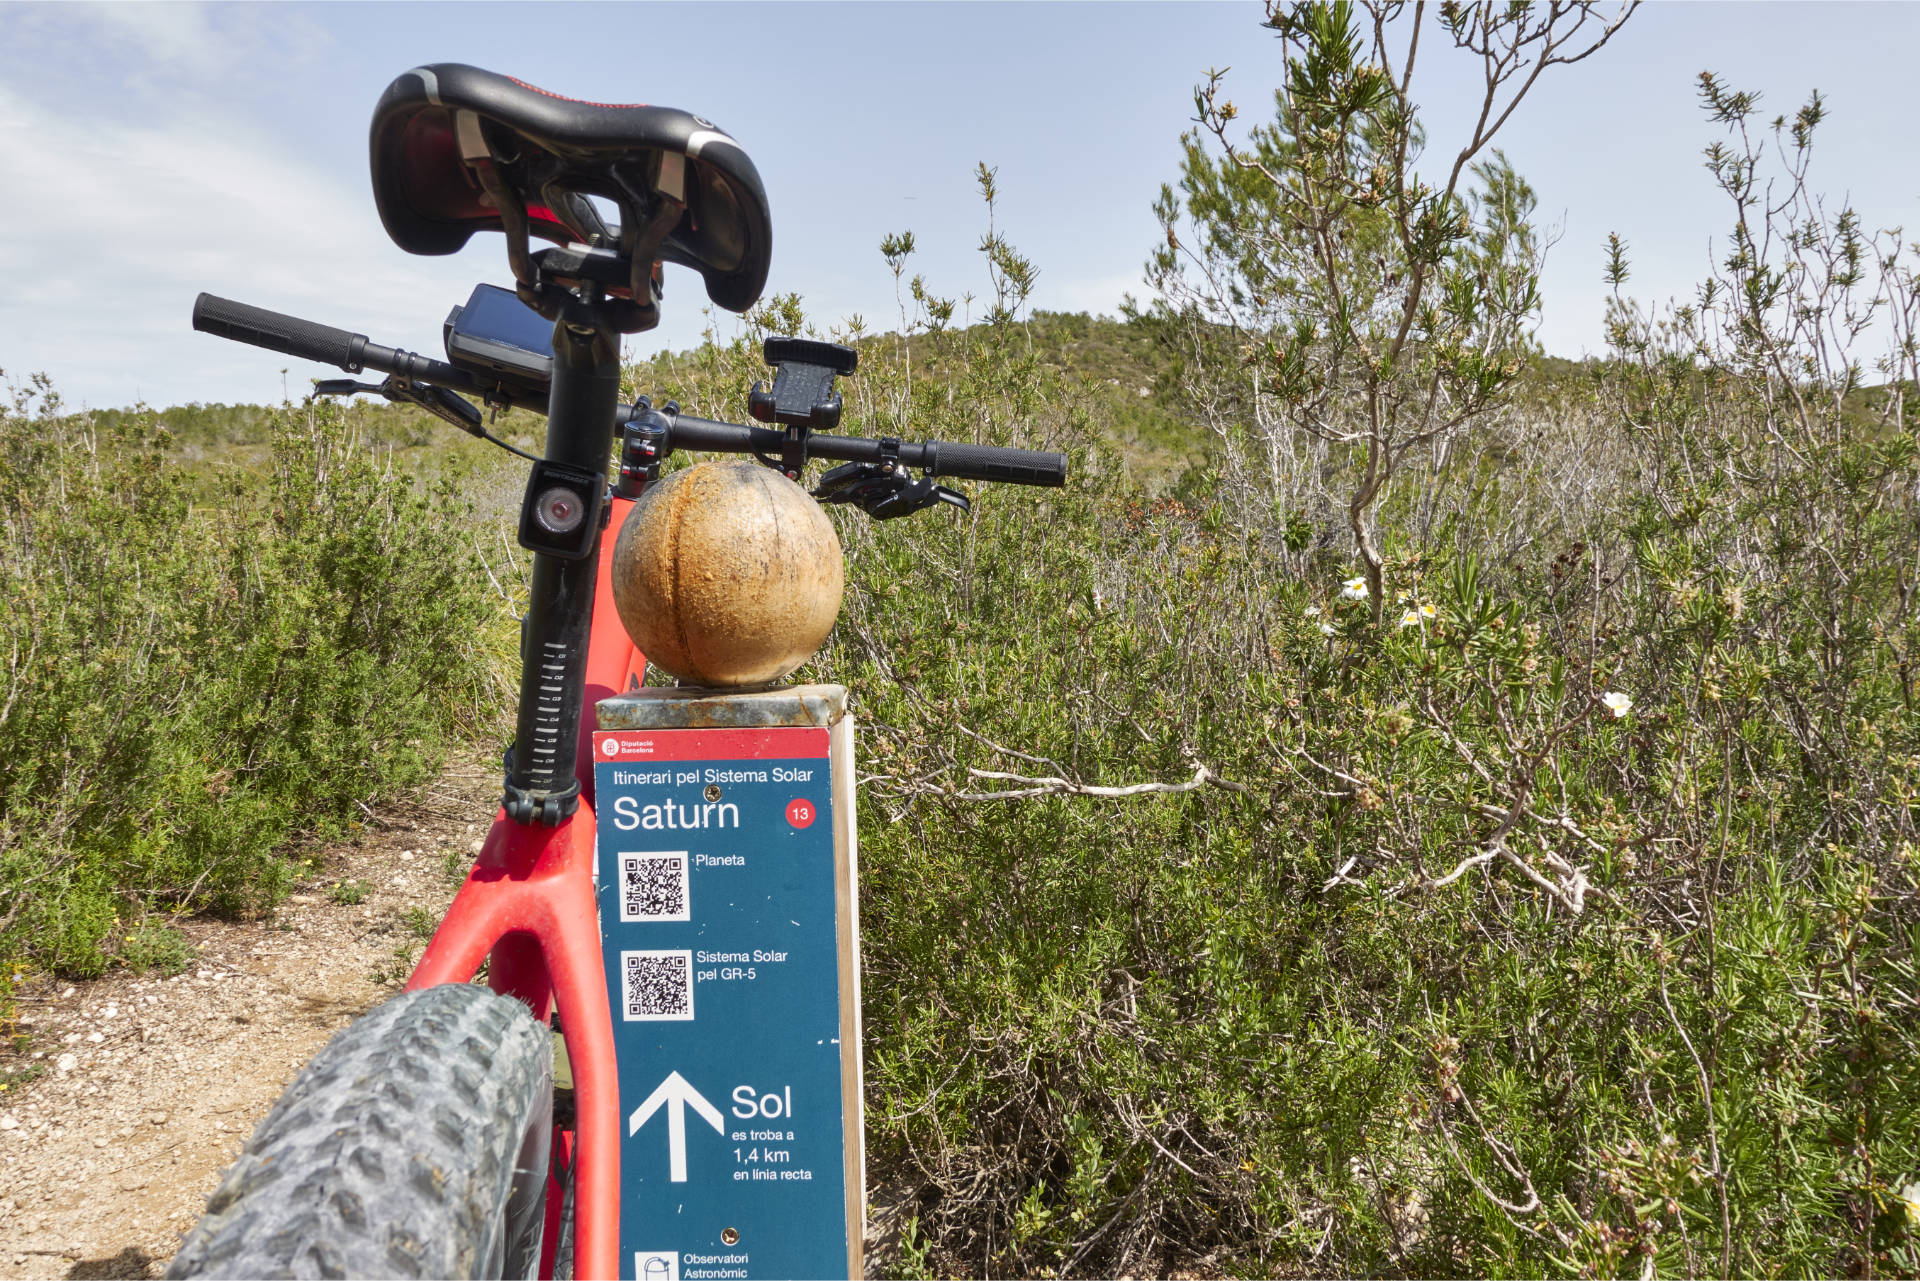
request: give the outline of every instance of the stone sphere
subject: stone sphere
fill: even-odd
[[[705,462],[670,474],[648,488],[626,517],[614,549],[612,579],[616,607],[624,627],[645,657],[687,684],[714,687],[758,685],[776,681],[806,662],[826,639],[839,613],[844,585],[843,555],[833,524],[816,501],[780,472],[748,462]]]

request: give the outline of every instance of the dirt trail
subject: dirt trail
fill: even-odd
[[[374,812],[359,838],[327,850],[321,876],[298,891],[271,919],[251,922],[188,921],[182,927],[198,948],[198,963],[173,978],[117,972],[89,983],[39,982],[21,992],[19,1021],[32,1040],[22,1055],[46,1073],[0,1096],[0,1278],[159,1277],[236,1151],[299,1068],[348,1021],[389,995],[407,968],[395,950],[414,948],[446,908],[497,799],[497,770],[470,758],[456,763],[421,798]],[[366,883],[362,902],[334,891],[343,882]]]

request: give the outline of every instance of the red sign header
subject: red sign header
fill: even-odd
[[[829,754],[829,730],[822,728],[775,727],[771,728],[677,729],[650,731],[607,731],[594,733],[594,760],[599,764],[638,763],[654,760],[671,761],[719,761],[745,759],[826,759]]]

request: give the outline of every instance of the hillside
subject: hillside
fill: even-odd
[[[1166,391],[1167,358],[1138,328],[1117,320],[1038,311],[1022,329],[1040,366],[1070,382],[1084,384],[1084,399],[1102,431],[1151,485],[1163,484],[1205,455],[1205,442]],[[167,453],[197,471],[262,473],[283,421],[278,410],[265,406],[212,404],[180,406],[155,411],[109,410],[91,412],[86,419],[103,431],[116,432],[135,424],[162,427],[171,435]],[[496,452],[419,409],[362,396],[347,402],[351,427],[370,449],[391,453],[397,467],[423,478],[458,477],[493,459]],[[633,388],[657,387],[678,366],[698,361],[698,352],[665,352],[636,364],[628,380]],[[536,416],[511,410],[493,430],[522,448],[537,451],[542,427]],[[876,334],[855,343],[867,355],[899,347],[898,335]],[[921,372],[938,381],[950,371],[951,356],[926,356]],[[745,420],[745,402],[712,411]],[[911,341],[925,346],[924,334]]]

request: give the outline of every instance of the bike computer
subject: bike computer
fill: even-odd
[[[442,328],[449,362],[486,380],[502,382],[523,391],[545,392],[551,378],[553,323],[522,303],[512,291],[481,283],[475,287],[466,304],[453,307]]]

